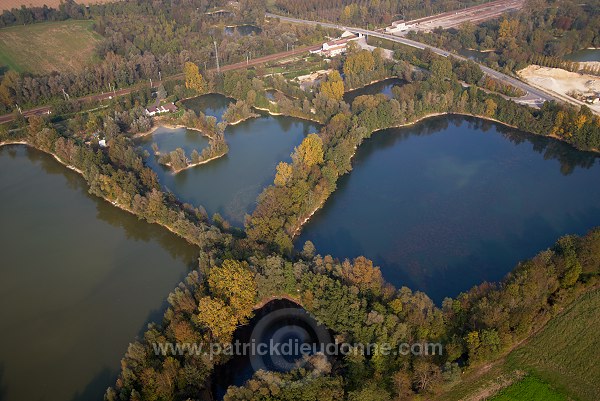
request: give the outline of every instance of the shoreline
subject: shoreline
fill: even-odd
[[[194,167],[205,164],[213,160],[215,160],[224,156],[227,155],[227,152],[222,153],[222,154],[214,156],[202,161],[196,163],[192,163],[183,168],[179,169],[172,169],[172,168],[169,162],[169,164],[165,164],[163,165],[169,167],[169,169],[171,169],[172,174],[175,175],[181,172]]]
[[[254,113],[252,113],[252,114],[233,122],[227,122],[223,121],[228,125],[226,126],[234,126],[239,124],[243,122],[251,119],[260,117],[260,114]]]
[[[5,141],[0,143],[0,147],[13,145],[26,146],[53,157],[60,165],[80,175],[84,180],[88,189],[91,187],[85,178],[83,171],[66,163],[53,153],[39,148],[25,141]],[[115,201],[112,201],[103,196],[99,196],[92,193],[91,195],[103,200],[118,208],[135,216],[149,224],[155,224],[164,228],[171,232],[173,234],[182,239],[191,245],[200,248],[200,245],[192,242],[187,238],[178,233],[175,229],[156,221],[151,223],[142,216],[139,215],[129,208]]]
[[[544,135],[531,132],[493,118],[466,113],[456,112],[437,112],[427,114],[412,121],[372,131],[371,135],[384,130],[394,128],[401,128],[413,126],[427,119],[442,116],[451,115],[471,117],[500,124],[510,128],[520,130],[531,135],[550,138],[560,141],[570,146],[574,149],[581,152],[590,152],[599,155],[600,149],[583,150],[576,148],[563,139],[553,135]],[[25,141],[5,141],[0,143],[0,147],[11,145],[21,145],[28,146],[50,155],[62,165],[67,168],[83,176],[82,171],[64,162],[53,153],[40,149]],[[325,204],[333,192],[326,196],[326,198],[321,200],[315,208],[305,217],[301,219],[299,224],[291,235],[292,241],[300,234],[303,228],[310,220]],[[139,217],[135,212],[124,206],[103,197],[99,197],[123,210]],[[198,246],[179,234],[173,229],[160,223],[156,223],[193,245]],[[227,153],[210,158],[200,163],[195,163],[194,165],[178,171],[179,172],[192,167],[203,164],[218,158],[222,157]],[[351,156],[350,160],[352,160],[360,146],[356,146]],[[158,126],[149,131],[153,131],[161,126]],[[144,136],[149,133],[143,133]]]
[[[389,129],[410,127],[430,118],[453,115],[471,117],[500,124],[513,129],[519,130],[528,134],[543,137],[551,138],[559,141],[567,145],[580,152],[590,152],[600,156],[600,149],[583,150],[575,148],[574,146],[565,141],[565,140],[554,135],[544,135],[531,132],[493,118],[475,115],[470,113],[450,112],[438,112],[427,114],[413,121],[400,124],[372,131],[371,135]],[[292,241],[300,234],[303,228],[318,211],[323,208],[326,202],[333,193],[333,192],[324,199],[317,206],[308,216],[300,220],[299,224],[291,235]],[[355,147],[350,159],[351,162],[360,146],[361,145]]]

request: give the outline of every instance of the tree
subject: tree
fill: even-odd
[[[338,71],[334,71],[328,75],[327,79],[321,83],[321,93],[325,94],[328,98],[333,99],[338,101],[342,100],[344,93],[344,84],[342,79]]]
[[[362,290],[371,290],[375,293],[380,293],[384,282],[380,269],[378,267],[374,267],[372,261],[362,256],[355,259],[352,265],[347,259],[342,265],[342,276],[346,281]]]
[[[157,99],[161,100],[166,98],[167,96],[167,92],[164,87],[162,83],[158,88],[157,91]],[[186,81],[187,83],[187,79],[186,77]]]
[[[227,307],[223,301],[206,296],[200,299],[197,318],[199,322],[209,328],[213,337],[218,340],[224,343],[230,342],[237,325],[238,319],[234,315],[229,307]]]
[[[237,261],[228,259],[223,262],[221,266],[211,269],[208,280],[211,291],[214,296],[224,301],[231,307],[233,315],[241,322],[244,322],[247,317],[251,314],[255,302],[256,294],[256,284],[254,280],[254,274],[241,263]]]
[[[494,117],[497,107],[496,101],[495,103],[494,100],[488,98],[485,102],[485,115],[488,117]]]
[[[207,92],[207,85],[204,79],[200,73],[197,65],[191,62],[186,62],[184,65],[184,70],[185,82],[186,88],[195,90],[201,94]]]
[[[450,79],[452,76],[452,64],[450,60],[446,58],[437,57],[432,61],[430,69],[433,78],[438,82],[442,82],[446,79]]]
[[[276,168],[276,173],[274,181],[274,185],[281,187],[285,186],[290,180],[292,176],[293,172],[292,166],[285,162],[280,162]]]
[[[308,135],[296,149],[295,153],[299,161],[300,162],[308,167],[319,164],[323,163],[324,159],[323,144],[321,137],[318,135],[313,133]]]

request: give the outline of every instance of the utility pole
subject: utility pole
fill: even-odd
[[[158,72],[159,80],[161,82],[162,82],[161,73],[161,71]]]
[[[220,67],[218,54],[218,50],[216,41],[212,42],[214,43],[215,52],[216,62],[217,72],[220,73]]]
[[[247,55],[246,60],[247,66],[249,63],[249,55],[247,51]]]
[[[154,87],[153,86],[152,84],[152,80],[150,77],[150,88]]]

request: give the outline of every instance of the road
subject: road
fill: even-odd
[[[350,27],[332,23],[312,21],[299,19],[267,13],[267,17],[274,18],[278,18],[282,21],[291,23],[311,25],[320,25],[324,27],[342,30],[348,30],[352,32],[374,37],[385,39],[420,49],[430,49],[432,52],[444,57],[451,56],[460,60],[467,60],[467,58],[442,49],[438,48],[412,40],[383,32],[369,30],[361,28]],[[497,80],[521,89],[527,93],[524,97],[514,99],[516,102],[533,106],[540,106],[546,101],[553,101],[561,102],[561,99],[543,91],[531,86],[526,83],[478,63],[477,63],[485,74]]]
[[[300,54],[319,49],[321,45],[313,45],[315,46],[302,47],[294,49],[290,51],[282,52],[249,60],[248,62],[242,62],[228,65],[221,67],[221,71],[229,71],[242,69],[282,59]],[[106,100],[114,97],[126,95],[149,84],[147,81],[130,87],[110,92],[77,98],[78,101],[82,103]],[[37,115],[49,114],[51,111],[51,106],[43,106],[25,110],[22,114],[26,117]],[[0,116],[0,124],[12,121],[14,117],[13,113]],[[184,74],[177,74],[164,78],[164,80],[182,79]],[[153,87],[157,87],[162,83],[153,81]],[[213,71],[216,69],[212,69],[208,71]]]
[[[521,9],[524,4],[524,0],[497,0],[463,9],[455,10],[435,15],[406,22],[406,32],[413,30],[427,32],[439,27],[446,29],[457,27],[466,22],[470,22],[474,24],[496,18],[507,12]]]

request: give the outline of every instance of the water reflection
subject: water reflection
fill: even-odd
[[[353,171],[340,179],[337,190],[308,224],[296,243],[299,247],[306,240],[312,240],[320,253],[343,257],[368,256],[381,266],[386,279],[398,286],[406,285],[426,292],[439,303],[444,296],[451,296],[485,280],[499,280],[520,260],[531,256],[549,246],[559,237],[568,233],[582,233],[600,223],[599,187],[600,169],[596,155],[578,151],[566,144],[552,139],[527,134],[487,121],[456,116],[429,119],[412,127],[386,130],[377,133],[360,147],[353,162]]]
[[[146,159],[146,163],[158,174],[161,184],[183,201],[206,209],[209,214],[219,213],[232,224],[239,226],[243,225],[245,215],[254,209],[256,199],[262,190],[272,182],[277,164],[281,161],[290,161],[292,151],[308,133],[317,132],[319,128],[316,124],[289,117],[264,115],[229,127],[225,130],[225,138],[229,146],[229,153],[225,156],[203,165],[186,170],[174,175],[166,168],[157,163],[157,158],[153,156]],[[211,114],[220,119],[230,99],[214,93],[186,101],[186,107]],[[196,146],[189,143],[189,137],[183,130],[169,131],[171,147]],[[154,137],[149,137],[140,142],[141,147],[151,153],[151,143]],[[166,132],[161,128],[156,134]]]
[[[347,103],[351,105],[355,98],[359,96],[368,95],[384,94],[390,98],[392,97],[392,88],[395,86],[402,86],[407,82],[398,78],[390,78],[366,86],[364,87],[349,91],[344,94],[344,99]]]
[[[106,387],[114,384],[119,368],[119,362],[129,343],[143,332],[149,322],[159,321],[166,307],[166,296],[197,262],[197,249],[157,225],[150,225],[94,196],[89,195],[86,183],[79,175],[63,167],[49,156],[23,146],[0,147],[0,238],[2,257],[0,273],[0,304],[12,306],[0,310],[0,319],[10,325],[11,330],[3,330],[0,336],[3,343],[12,346],[0,348],[0,399],[21,400],[43,399],[62,400],[102,400]]]

